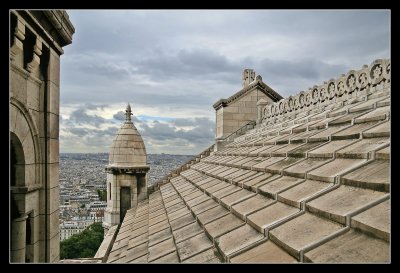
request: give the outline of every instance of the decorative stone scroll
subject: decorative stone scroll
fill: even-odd
[[[389,83],[391,79],[391,64],[390,60],[378,59],[371,63],[371,65],[365,65],[359,70],[350,70],[347,74],[343,74],[339,77],[335,79],[331,79],[318,86],[316,85],[306,91],[307,92],[302,91],[297,94],[273,103],[264,106],[260,112],[262,116],[259,120],[270,122],[271,118],[275,118],[288,115],[290,113],[296,113],[309,110],[309,109],[334,103],[340,101],[345,101],[353,97],[365,95],[365,90],[367,90],[367,94],[378,91],[374,88],[370,88],[381,84],[382,83]]]

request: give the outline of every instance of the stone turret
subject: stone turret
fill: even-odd
[[[107,173],[107,207],[105,213],[105,218],[103,224],[106,233],[109,228],[122,222],[127,210],[136,206],[138,202],[147,199],[147,179],[146,175],[149,169],[147,162],[147,155],[143,139],[131,120],[132,112],[130,105],[128,104],[125,115],[125,121],[118,131],[110,149],[109,158],[109,163],[105,169]]]
[[[243,82],[243,87],[246,87],[255,80],[255,71],[252,69],[244,69],[243,74],[243,78],[242,76]]]

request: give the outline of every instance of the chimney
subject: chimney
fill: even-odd
[[[252,69],[245,69],[243,72],[243,88],[247,86],[255,80],[255,71]]]

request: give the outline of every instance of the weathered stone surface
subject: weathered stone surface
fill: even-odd
[[[204,228],[207,234],[214,239],[221,235],[230,231],[244,224],[244,221],[241,220],[237,217],[232,214],[227,214],[227,215],[220,218],[212,222],[205,225]]]
[[[285,159],[282,157],[270,157],[272,158],[267,158],[267,159],[261,162],[260,163],[253,166],[252,165],[252,170],[259,171],[265,171],[265,169],[266,167],[275,163],[278,161]]]
[[[181,242],[177,244],[177,247],[181,261],[183,261],[201,252],[210,248],[212,248],[213,245],[211,241],[207,238],[207,236],[202,233],[191,238]]]
[[[161,264],[168,263],[179,263],[179,259],[176,251],[175,251],[160,258],[152,261],[151,263],[157,263]]]
[[[149,253],[148,256],[148,262],[151,262],[174,251],[176,251],[175,245],[172,238],[171,238],[161,242],[160,243],[148,248]]]
[[[307,210],[343,224],[345,224],[345,216],[354,210],[359,208],[372,201],[376,200],[384,195],[386,193],[366,189],[362,189],[343,185],[336,189],[327,193],[318,198],[313,200],[306,204]]]
[[[166,228],[160,231],[149,236],[149,247],[153,246],[154,245],[167,239],[168,238],[172,237],[172,235],[171,231],[169,227]]]
[[[371,138],[367,139],[363,139],[358,141],[351,145],[336,152],[337,157],[346,158],[351,158],[353,159],[358,158],[363,158],[367,159],[369,157],[368,153],[380,148],[390,143],[390,140],[387,138]]]
[[[283,170],[283,174],[297,177],[301,178],[305,178],[307,172],[324,164],[328,162],[331,159],[323,158],[306,158],[308,159],[299,162],[290,167],[286,168],[288,169]]]
[[[258,194],[254,196],[237,204],[232,206],[231,208],[232,212],[233,213],[240,218],[244,220],[245,220],[247,216],[257,210],[259,210],[270,205],[270,204],[274,202],[274,200]]]
[[[203,230],[197,222],[195,222],[173,231],[173,234],[175,239],[175,243],[178,243],[187,239],[203,232]]]
[[[230,261],[232,263],[296,263],[297,260],[275,244],[269,240],[265,242],[246,251],[242,253],[237,256],[231,258]]]
[[[365,162],[366,162],[366,160],[358,159],[348,159],[338,158],[333,161],[323,165],[320,167],[312,171],[307,174],[307,178],[315,180],[317,180],[329,182],[334,182],[334,180],[336,176],[345,172],[360,165]]]
[[[270,238],[273,242],[279,245],[289,253],[299,259],[299,253],[301,249],[310,244],[320,240],[328,236],[344,227],[331,221],[320,218],[309,213],[306,213],[274,229],[269,232]]]
[[[221,204],[225,206],[226,208],[230,209],[231,206],[247,199],[255,195],[256,194],[252,192],[244,189],[241,190],[225,197],[221,199]]]
[[[390,200],[381,203],[351,218],[351,227],[357,229],[361,230],[366,233],[371,234],[377,237],[386,240],[388,243],[390,239]]]
[[[300,210],[294,207],[278,202],[276,203],[249,215],[247,219],[248,224],[250,225],[258,231],[264,234],[267,228],[272,224],[285,218],[298,212]]]
[[[283,176],[270,182],[258,188],[258,192],[262,194],[271,198],[274,198],[276,194],[290,187],[294,186],[303,181],[305,180],[301,178],[292,177],[288,176]]]
[[[390,169],[389,162],[385,160],[376,160],[364,166],[359,168],[352,172],[344,176],[341,180],[343,184],[357,187],[364,188],[381,191],[389,192],[390,186]]]
[[[210,209],[206,211],[199,214],[197,214],[197,218],[200,223],[204,226],[204,225],[217,219],[229,213],[230,212],[221,206],[217,206],[215,207]]]
[[[197,263],[201,264],[206,263],[221,263],[221,259],[220,255],[216,249],[214,247],[213,249],[209,249],[198,254],[190,258],[189,258],[182,262],[185,263]]]
[[[205,211],[215,207],[219,205],[219,204],[212,199],[211,198],[207,198],[209,199],[204,202],[192,207],[191,209],[194,214],[197,215]]]
[[[358,232],[352,230],[304,254],[305,256],[305,261],[308,261],[316,263],[386,263],[390,262],[390,247],[388,243],[382,240],[370,237]]]
[[[239,250],[256,242],[264,238],[265,237],[247,224],[234,230],[222,236],[217,239],[218,243],[218,246],[224,255],[228,256]]]
[[[229,185],[229,186],[223,189],[217,191],[213,193],[212,192],[212,197],[215,199],[219,200],[224,197],[240,190],[241,190],[241,188],[237,186],[233,185]]]
[[[389,137],[390,135],[390,121],[386,121],[388,122],[384,122],[370,129],[363,132],[363,137],[368,137],[366,138],[375,137]]]
[[[191,215],[193,214],[189,214],[182,216],[172,221],[170,221],[170,225],[172,230],[175,230],[187,225],[187,224],[191,223],[195,221],[195,218]]]
[[[375,157],[376,159],[380,159],[389,160],[390,158],[390,146],[389,145],[388,147],[381,149],[377,151],[376,150]]]

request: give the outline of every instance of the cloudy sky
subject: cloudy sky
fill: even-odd
[[[300,10],[181,10],[67,10],[76,30],[72,44],[64,48],[64,54],[61,58],[60,152],[107,152],[114,136],[124,119],[123,112],[128,102],[132,105],[135,125],[143,137],[148,153],[197,154],[214,142],[215,114],[212,104],[221,98],[225,98],[240,90],[243,69],[252,68],[270,86],[284,97],[294,94],[353,69],[358,69],[378,58],[390,58],[390,11],[386,10]]]

